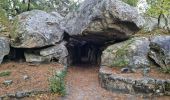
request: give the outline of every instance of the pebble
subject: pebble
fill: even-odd
[[[11,80],[5,80],[3,84],[6,85],[10,85],[14,82]]]
[[[132,73],[136,73],[136,69],[133,68],[129,71]]]
[[[24,81],[25,80],[29,79],[29,76],[25,75],[23,77]]]
[[[121,73],[127,73],[129,70],[129,68],[122,68],[121,71]]]
[[[22,92],[17,92],[15,96],[17,97],[15,98],[21,98],[27,96],[27,93],[20,91]]]
[[[158,89],[157,88],[156,93],[160,93],[160,90]]]

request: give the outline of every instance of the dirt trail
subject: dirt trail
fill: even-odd
[[[101,87],[99,83],[98,78],[99,67],[94,66],[90,65],[91,66],[85,65],[77,66],[69,67],[68,70],[66,78],[67,94],[65,97],[58,97],[58,95],[52,94],[44,94],[33,97],[25,98],[22,99],[25,100],[170,100],[170,98],[165,96],[166,97],[161,97],[147,98],[147,99],[140,96],[138,96],[127,94],[122,94],[110,92],[102,88]]]
[[[62,99],[67,100],[130,100],[134,99],[134,100],[139,98],[140,97],[131,96],[133,95],[123,94],[114,93],[104,90],[106,89],[101,88],[101,87],[98,80],[98,73],[99,67],[93,66],[83,65],[85,66],[79,66],[69,67],[66,79],[66,83],[68,88],[68,95],[64,98]]]

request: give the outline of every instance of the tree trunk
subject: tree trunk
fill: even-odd
[[[158,17],[158,28],[160,28],[160,21],[162,16],[163,16],[162,12]]]
[[[31,0],[28,0],[28,6],[27,11],[30,11],[30,6]]]

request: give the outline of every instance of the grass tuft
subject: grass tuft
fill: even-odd
[[[5,72],[0,72],[0,77],[9,76],[10,76],[11,72],[9,71],[3,71]]]

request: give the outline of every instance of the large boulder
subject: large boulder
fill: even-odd
[[[64,65],[67,65],[67,59],[68,53],[67,49],[65,45],[66,45],[66,42],[62,42],[60,43],[59,43],[53,46],[42,49],[29,50],[24,53],[26,60],[26,62],[33,63],[47,63],[53,60],[56,60],[60,63]]]
[[[85,0],[80,7],[77,12],[73,12],[68,14],[64,20],[61,25],[64,30],[70,35],[88,35],[93,36],[91,35],[98,36],[101,40],[101,38],[105,38],[105,40],[123,39],[128,37],[140,29],[144,25],[145,21],[138,13],[137,9],[134,7],[132,7],[125,3],[119,0]]]
[[[108,47],[103,51],[101,59],[101,64],[102,66],[117,67],[127,67],[136,68],[145,67],[149,66],[149,59],[148,61],[147,56],[149,49],[149,44],[150,42],[148,38],[142,37],[137,37],[126,41],[112,45]]]
[[[25,12],[19,15],[15,18],[13,31],[10,35],[12,39],[11,45],[16,48],[35,48],[42,47],[46,46],[53,45],[58,42],[60,42],[63,38],[63,33],[64,33],[62,29],[60,29],[59,23],[61,19],[60,20],[61,16],[57,17],[56,15],[58,14],[55,14],[55,16],[51,14],[47,13],[43,11],[37,10],[33,10],[31,11]]]
[[[9,54],[10,50],[9,39],[4,37],[0,37],[0,65],[2,63],[4,56]]]
[[[149,57],[158,64],[161,68],[166,69],[164,70],[170,69],[170,36],[156,36],[152,38],[151,39],[150,48]]]

